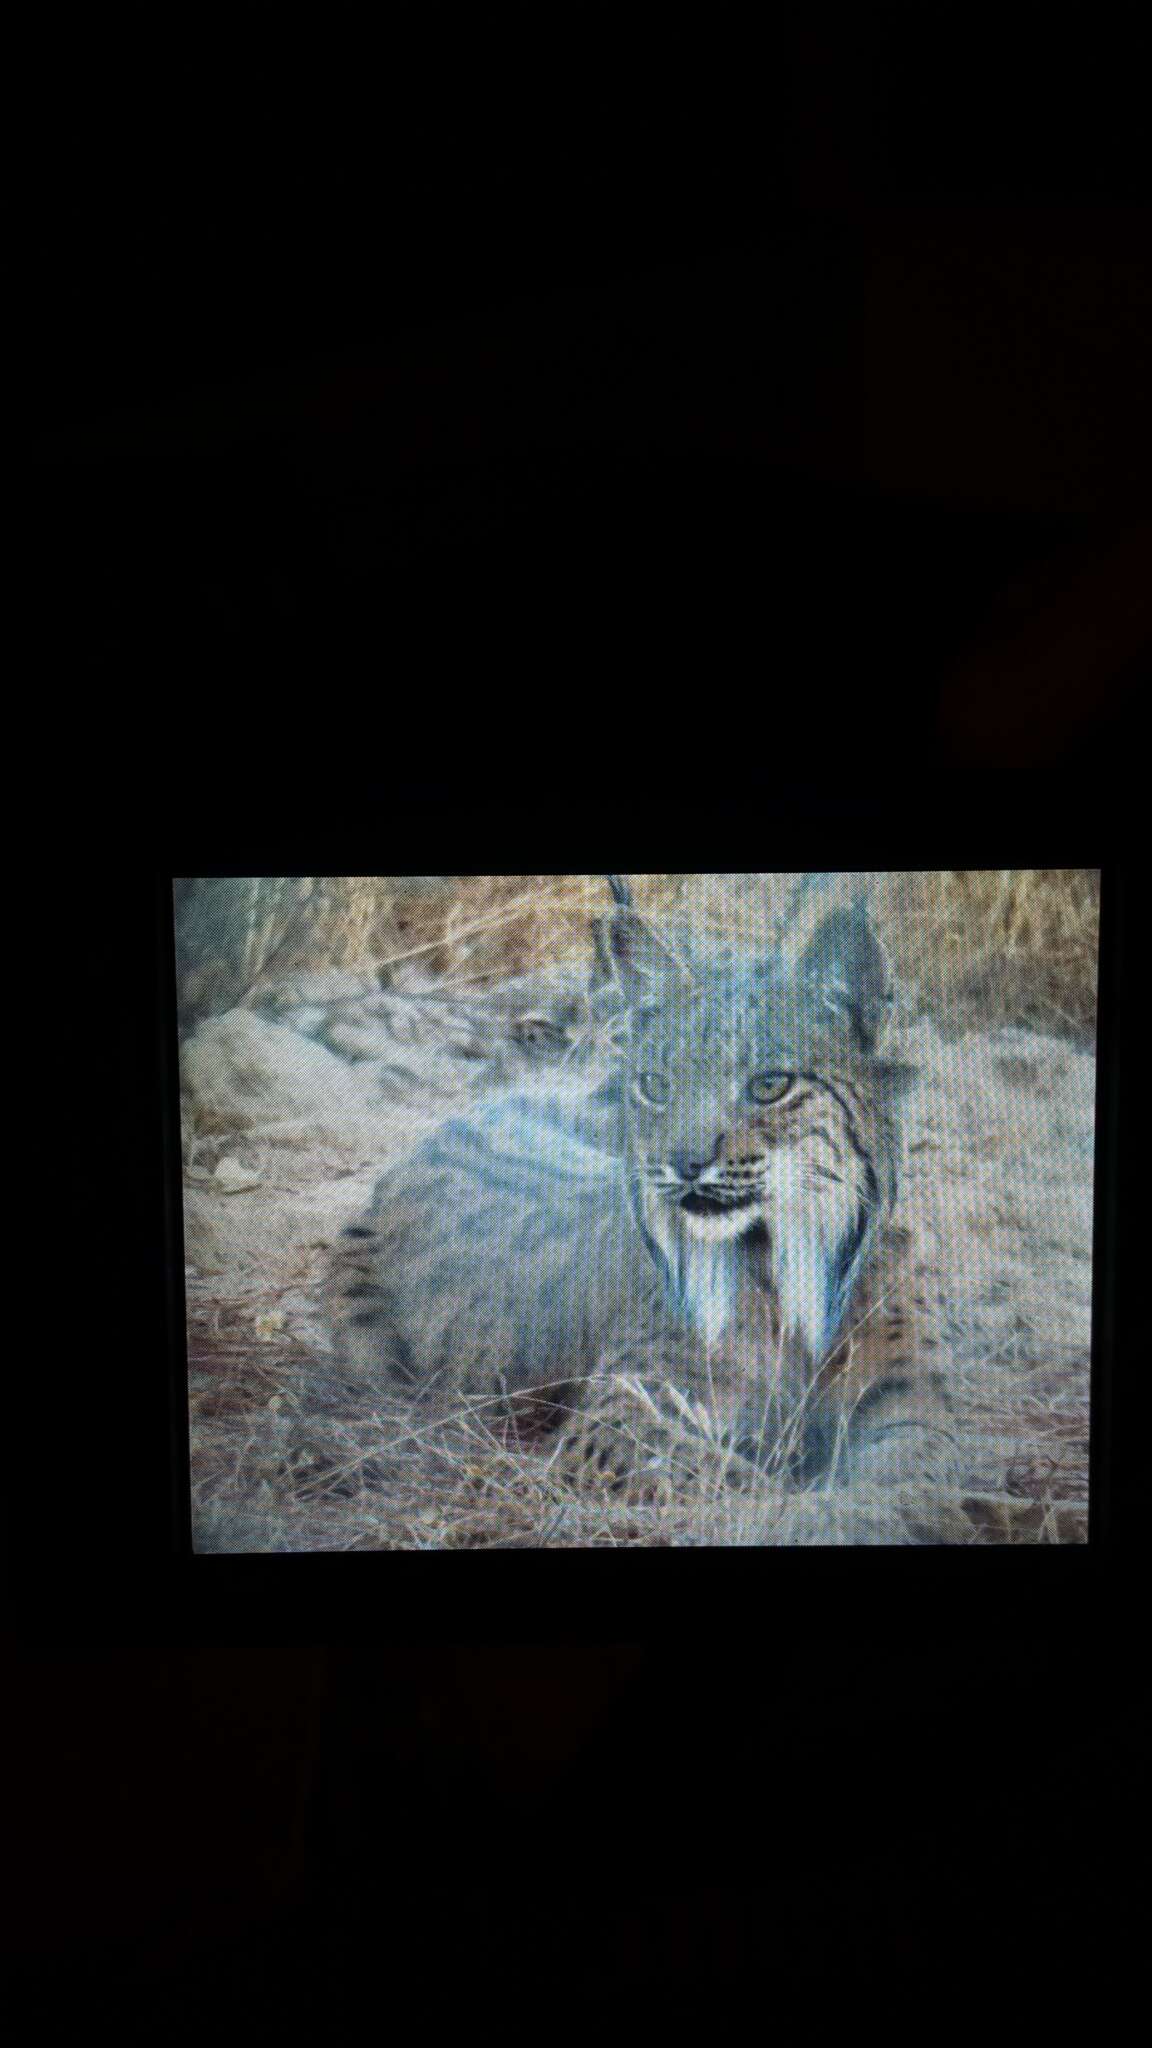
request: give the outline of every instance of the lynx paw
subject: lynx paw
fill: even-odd
[[[634,1429],[613,1415],[596,1413],[584,1417],[565,1430],[552,1462],[553,1470],[570,1485],[580,1490],[606,1489],[639,1498],[662,1500],[672,1497],[672,1481],[663,1458],[638,1440]]]
[[[609,1384],[598,1390],[593,1404],[564,1430],[553,1467],[571,1484],[581,1487],[599,1486],[666,1501],[683,1488],[707,1481],[728,1488],[754,1487],[759,1477],[756,1467],[724,1443],[705,1414],[670,1384],[654,1389],[627,1375],[615,1375]]]
[[[746,1540],[782,1547],[897,1547],[971,1544],[974,1535],[957,1496],[928,1489],[882,1488],[856,1490],[834,1486],[794,1495],[773,1510],[765,1520],[760,1533]]]

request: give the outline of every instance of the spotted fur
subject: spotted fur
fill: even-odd
[[[556,1458],[570,1477],[626,1484],[714,1458],[741,1484],[765,1468],[794,1485],[948,1481],[954,1454],[941,1389],[917,1362],[908,1240],[892,1223],[899,1182],[901,1101],[913,1076],[881,1048],[891,984],[886,961],[862,907],[824,919],[801,957],[693,965],[679,942],[656,934],[621,900],[597,926],[593,1007],[612,1020],[616,1051],[608,1078],[539,1095],[505,1094],[444,1125],[415,1156],[379,1181],[368,1215],[344,1232],[333,1266],[328,1299],[338,1352],[349,1369],[371,1382],[392,1379],[434,1416],[468,1414],[479,1429],[513,1415],[556,1430]]]
[[[585,990],[574,977],[525,977],[491,991],[404,991],[381,987],[377,977],[348,970],[298,975],[262,993],[256,1006],[279,1022],[320,1043],[343,1060],[370,1069],[381,1095],[388,1100],[461,1096],[505,1088],[554,1068],[585,1066],[591,1043]]]

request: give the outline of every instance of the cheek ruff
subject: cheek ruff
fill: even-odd
[[[777,1147],[757,1162],[716,1168],[690,1183],[664,1164],[645,1174],[643,1202],[650,1246],[656,1250],[682,1315],[711,1345],[725,1333],[739,1297],[736,1262],[744,1257],[739,1241],[763,1237],[764,1282],[777,1301],[781,1326],[817,1365],[833,1347],[877,1219],[877,1181],[863,1148],[838,1150],[836,1173],[827,1173],[828,1143],[824,1134],[798,1133],[792,1144]]]

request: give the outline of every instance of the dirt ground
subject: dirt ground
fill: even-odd
[[[573,1495],[552,1476],[547,1451],[489,1441],[452,1451],[418,1437],[395,1399],[352,1404],[334,1380],[318,1299],[328,1246],[366,1204],[379,1173],[460,1104],[508,1081],[497,1028],[482,1057],[460,1061],[437,1038],[444,980],[414,976],[397,1012],[420,1044],[406,1053],[404,1099],[381,1087],[378,1061],[347,1059],[312,1035],[292,984],[269,980],[260,1000],[199,1021],[183,1046],[185,1244],[194,1547],[202,1551],[683,1543],[746,1541],[728,1525],[734,1509],[712,1497],[651,1505]],[[965,1488],[987,1506],[971,1523],[971,1541],[1085,1541],[1087,1508],[1095,1058],[1086,1034],[994,1021],[976,1029],[964,1004],[926,1014],[923,992],[904,996],[890,1048],[920,1070],[908,1107],[900,1221],[914,1229],[929,1312],[925,1340],[955,1390],[965,1449]],[[379,982],[345,968],[330,985],[348,999]],[[501,985],[490,980],[467,997],[480,1011],[499,1008]],[[564,987],[582,971],[574,961],[552,978]],[[566,1085],[584,1085],[565,1052]],[[532,1085],[555,1085],[546,1071]]]

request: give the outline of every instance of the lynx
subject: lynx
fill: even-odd
[[[340,1359],[357,1377],[403,1384],[429,1417],[464,1415],[556,1431],[558,1465],[571,1480],[628,1486],[684,1455],[719,1457],[738,1484],[769,1473],[790,1489],[952,1485],[955,1455],[946,1402],[935,1377],[919,1368],[912,1320],[908,1237],[892,1225],[899,1180],[901,1102],[914,1073],[882,1053],[891,986],[886,958],[863,907],[824,918],[801,957],[692,964],[682,947],[654,932],[619,893],[615,911],[596,922],[595,1008],[608,1022],[614,1053],[605,1079],[534,1095],[506,1093],[443,1125],[413,1157],[380,1179],[367,1215],[342,1233],[330,1276],[329,1309]]]
[[[406,991],[384,986],[376,975],[339,970],[298,975],[262,993],[253,1007],[324,1046],[346,1062],[371,1069],[375,1085],[384,1099],[396,1101],[471,1094],[533,1079],[542,1070],[584,1064],[588,1043],[585,991],[568,976],[524,977],[493,989],[455,993],[424,987]]]

